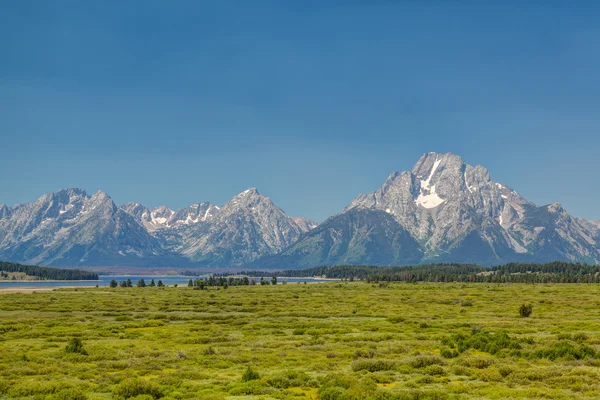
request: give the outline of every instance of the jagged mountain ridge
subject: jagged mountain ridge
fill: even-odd
[[[491,265],[514,261],[544,262],[557,260],[578,261],[594,264],[600,262],[600,246],[598,236],[600,224],[571,217],[558,203],[545,206],[538,206],[524,198],[510,187],[491,180],[488,170],[481,166],[467,165],[461,157],[451,154],[427,153],[419,160],[411,171],[393,173],[379,189],[371,193],[357,196],[344,210],[341,215],[358,210],[378,210],[389,214],[399,226],[407,231],[423,250],[423,256],[420,262],[467,262]],[[303,242],[310,243],[318,234],[316,229],[305,235],[300,241],[282,252],[280,260],[269,258],[270,263],[284,263],[297,248],[310,249]],[[412,256],[390,251],[389,254],[397,254],[392,263],[402,265],[413,263]],[[324,250],[316,246],[314,252],[304,252],[304,259],[319,259],[314,255]],[[339,259],[323,259],[324,265],[333,265],[346,262],[343,257]],[[293,263],[297,266],[305,265],[297,256]],[[377,266],[391,263],[387,260]],[[329,220],[321,225],[327,225]]]
[[[68,189],[44,195],[32,203],[14,206],[4,213],[0,221],[0,257],[9,260],[16,260],[29,264],[70,266],[75,265],[95,266],[116,264],[133,265],[160,263],[167,254],[159,243],[152,237],[128,214],[118,208],[106,193],[100,191],[90,196],[82,189]]]
[[[275,254],[296,241],[313,223],[299,223],[293,218],[289,217],[267,197],[262,195],[254,188],[250,188],[239,194],[227,203],[210,219],[206,223],[193,226],[184,232],[179,250],[183,254],[190,259],[206,266],[233,265],[242,265],[255,260],[265,255]]]
[[[298,239],[300,235],[317,225],[312,220],[302,217],[293,218],[288,216],[267,197],[259,193],[256,188],[250,188],[235,196],[221,208],[210,203],[199,203],[178,211],[173,211],[164,206],[150,210],[136,203],[125,204],[122,208],[136,217],[139,222],[172,253],[179,254],[197,265],[209,267],[238,266],[255,260],[266,255],[275,254]]]
[[[32,203],[10,207],[0,204],[0,258],[26,263],[61,266],[78,265],[139,265],[168,266],[185,264],[214,267],[226,267],[248,265],[293,268],[320,265],[350,264],[399,265],[423,262],[468,262],[490,265],[513,261],[542,262],[558,260],[583,262],[592,264],[600,262],[600,222],[571,217],[558,202],[540,207],[524,198],[509,186],[493,181],[485,167],[467,165],[461,157],[452,154],[426,153],[410,171],[392,173],[378,190],[358,196],[339,214],[318,225],[306,218],[288,216],[268,198],[252,188],[240,193],[220,208],[210,203],[198,203],[180,210],[172,210],[164,206],[149,209],[137,203],[128,203],[118,208],[103,191],[90,196],[80,189],[68,189],[42,196]]]
[[[107,194],[101,191],[90,197],[83,189],[66,189],[44,195],[32,203],[12,207],[0,206],[0,258],[24,263],[57,266],[215,266],[222,267],[237,266],[280,251],[292,243],[315,223],[305,218],[290,218],[268,198],[262,195],[255,189],[249,189],[236,196],[222,208],[207,202],[194,204],[183,209],[174,211],[165,206],[150,209],[138,203],[128,203],[118,208]]]
[[[127,203],[120,207],[121,209],[135,217],[136,220],[150,232],[153,232],[164,229],[178,229],[187,226],[207,221],[215,215],[220,208],[208,202],[204,202],[191,205],[186,208],[174,211],[165,206],[160,206],[151,210],[138,203]]]

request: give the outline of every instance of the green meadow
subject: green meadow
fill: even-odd
[[[388,285],[334,282],[317,284],[292,284],[272,286],[235,286],[225,289],[193,290],[187,287],[61,289],[47,292],[0,294],[0,398],[21,399],[326,399],[600,399],[600,286],[589,284],[471,284],[401,283]],[[518,312],[523,304],[532,305],[532,315],[523,318]]]

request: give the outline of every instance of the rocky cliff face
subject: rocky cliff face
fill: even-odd
[[[0,259],[33,264],[65,266],[74,265],[182,265],[188,263],[201,266],[226,267],[249,265],[282,268],[342,264],[402,265],[423,262],[466,262],[490,265],[513,261],[542,262],[557,260],[576,261],[593,264],[600,262],[600,222],[571,217],[559,203],[542,206],[535,205],[506,185],[493,181],[485,167],[468,165],[458,156],[451,154],[426,153],[410,171],[393,173],[377,191],[356,197],[342,213],[319,225],[306,218],[288,216],[268,198],[252,188],[242,192],[220,208],[205,201],[177,211],[161,206],[151,210],[137,203],[129,203],[119,208],[101,191],[91,196],[81,189],[69,189],[44,195],[32,203],[10,207],[0,204]]]
[[[489,172],[483,167],[467,165],[458,155],[429,153],[421,157],[411,172],[393,173],[380,189],[370,194],[357,197],[346,209],[378,209],[388,213],[420,243],[425,253],[424,261],[446,261],[496,263],[507,261],[565,259],[563,260],[596,262],[600,260],[599,247],[591,223],[583,222],[569,216],[559,204],[539,207],[525,199],[508,186],[491,180]]]
[[[16,206],[10,209],[10,213],[0,220],[0,258],[31,264],[66,266],[83,265],[126,265],[148,263],[161,263],[166,254],[157,240],[152,237],[128,214],[118,209],[107,194],[100,191],[91,196],[81,189],[68,189],[42,196],[32,203]]]
[[[163,206],[151,210],[137,203],[128,203],[118,208],[103,191],[90,196],[82,189],[68,189],[44,195],[35,202],[10,208],[5,206],[0,207],[0,258],[32,264],[66,266],[121,266],[138,265],[155,266],[199,265],[221,267],[238,266],[264,256],[273,254],[290,245],[303,233],[315,225],[312,221],[302,218],[296,219],[289,217],[268,198],[258,193],[257,189],[249,189],[239,194],[221,208],[209,203],[200,203],[175,211]]]
[[[207,221],[219,212],[219,207],[207,202],[192,205],[186,208],[180,210],[174,211],[165,206],[160,206],[151,210],[137,203],[127,203],[120,208],[135,217],[137,222],[144,226],[149,232],[153,232],[166,229],[179,229],[187,227],[191,225],[202,223]]]
[[[292,218],[288,216],[267,197],[263,196],[256,189],[252,188],[241,192],[226,204],[209,220],[205,223],[192,227],[184,232],[179,250],[183,254],[190,259],[203,265],[214,266],[226,265],[237,266],[253,261],[263,256],[277,253],[297,240],[309,227],[306,222],[298,223]]]
[[[313,229],[318,226],[318,223],[309,218],[303,217],[293,217],[293,221],[298,225],[302,232],[307,232],[312,229]]]

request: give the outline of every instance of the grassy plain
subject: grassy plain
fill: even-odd
[[[50,292],[0,294],[0,398],[61,399],[165,398],[170,399],[477,399],[600,399],[600,286],[565,284],[543,285],[507,284],[391,284],[385,287],[363,283],[330,283],[304,285],[242,286],[201,291],[184,288],[115,288],[62,289]],[[65,352],[69,340],[79,337],[88,355]],[[533,304],[533,314],[528,318],[519,317],[519,307],[524,303]],[[242,382],[242,377],[249,366],[260,378]]]

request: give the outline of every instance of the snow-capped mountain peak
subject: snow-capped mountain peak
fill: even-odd
[[[378,190],[357,196],[342,213],[317,224],[304,217],[291,218],[269,198],[253,187],[242,191],[221,207],[204,201],[176,211],[164,205],[150,209],[138,203],[128,203],[118,208],[107,193],[99,191],[90,196],[83,189],[71,188],[43,195],[31,203],[12,206],[0,205],[0,258],[24,263],[50,265],[147,265],[150,261],[162,265],[189,263],[205,266],[227,267],[262,261],[265,256],[279,267],[310,266],[341,263],[403,264],[421,262],[466,262],[493,264],[516,261],[541,262],[558,260],[600,263],[600,222],[571,217],[560,203],[539,206],[527,200],[508,185],[494,181],[486,167],[468,165],[462,158],[450,153],[427,153],[421,157],[410,171],[392,173]]]
[[[1,220],[0,227],[0,258],[32,264],[67,266],[74,265],[122,265],[147,262],[164,253],[159,243],[153,238],[129,215],[119,210],[106,193],[99,191],[90,196],[82,189],[64,189],[57,192],[45,194],[32,203],[18,205],[12,208],[9,216]]]
[[[393,173],[380,189],[367,195],[360,195],[346,208],[345,212],[357,208],[378,209],[392,215],[400,225],[408,231],[425,247],[425,258],[448,260],[458,259],[452,252],[460,251],[467,241],[474,240],[481,241],[486,246],[484,260],[479,262],[491,263],[502,260],[524,259],[523,254],[534,254],[541,241],[543,214],[557,215],[555,219],[566,219],[567,213],[558,202],[546,207],[539,207],[525,199],[507,185],[493,181],[488,170],[484,167],[467,165],[462,158],[453,154],[427,153],[421,157],[410,172]],[[573,254],[581,254],[583,259],[592,259],[600,261],[600,252],[588,247],[593,246],[588,239],[596,237],[590,223],[580,224],[574,220],[562,222],[563,226],[569,225],[570,229],[556,234],[561,238],[577,236],[574,241],[585,245],[575,246],[571,240],[564,241],[564,246],[579,247],[560,250],[557,257],[572,260],[579,259]],[[540,217],[540,222],[533,222]]]

